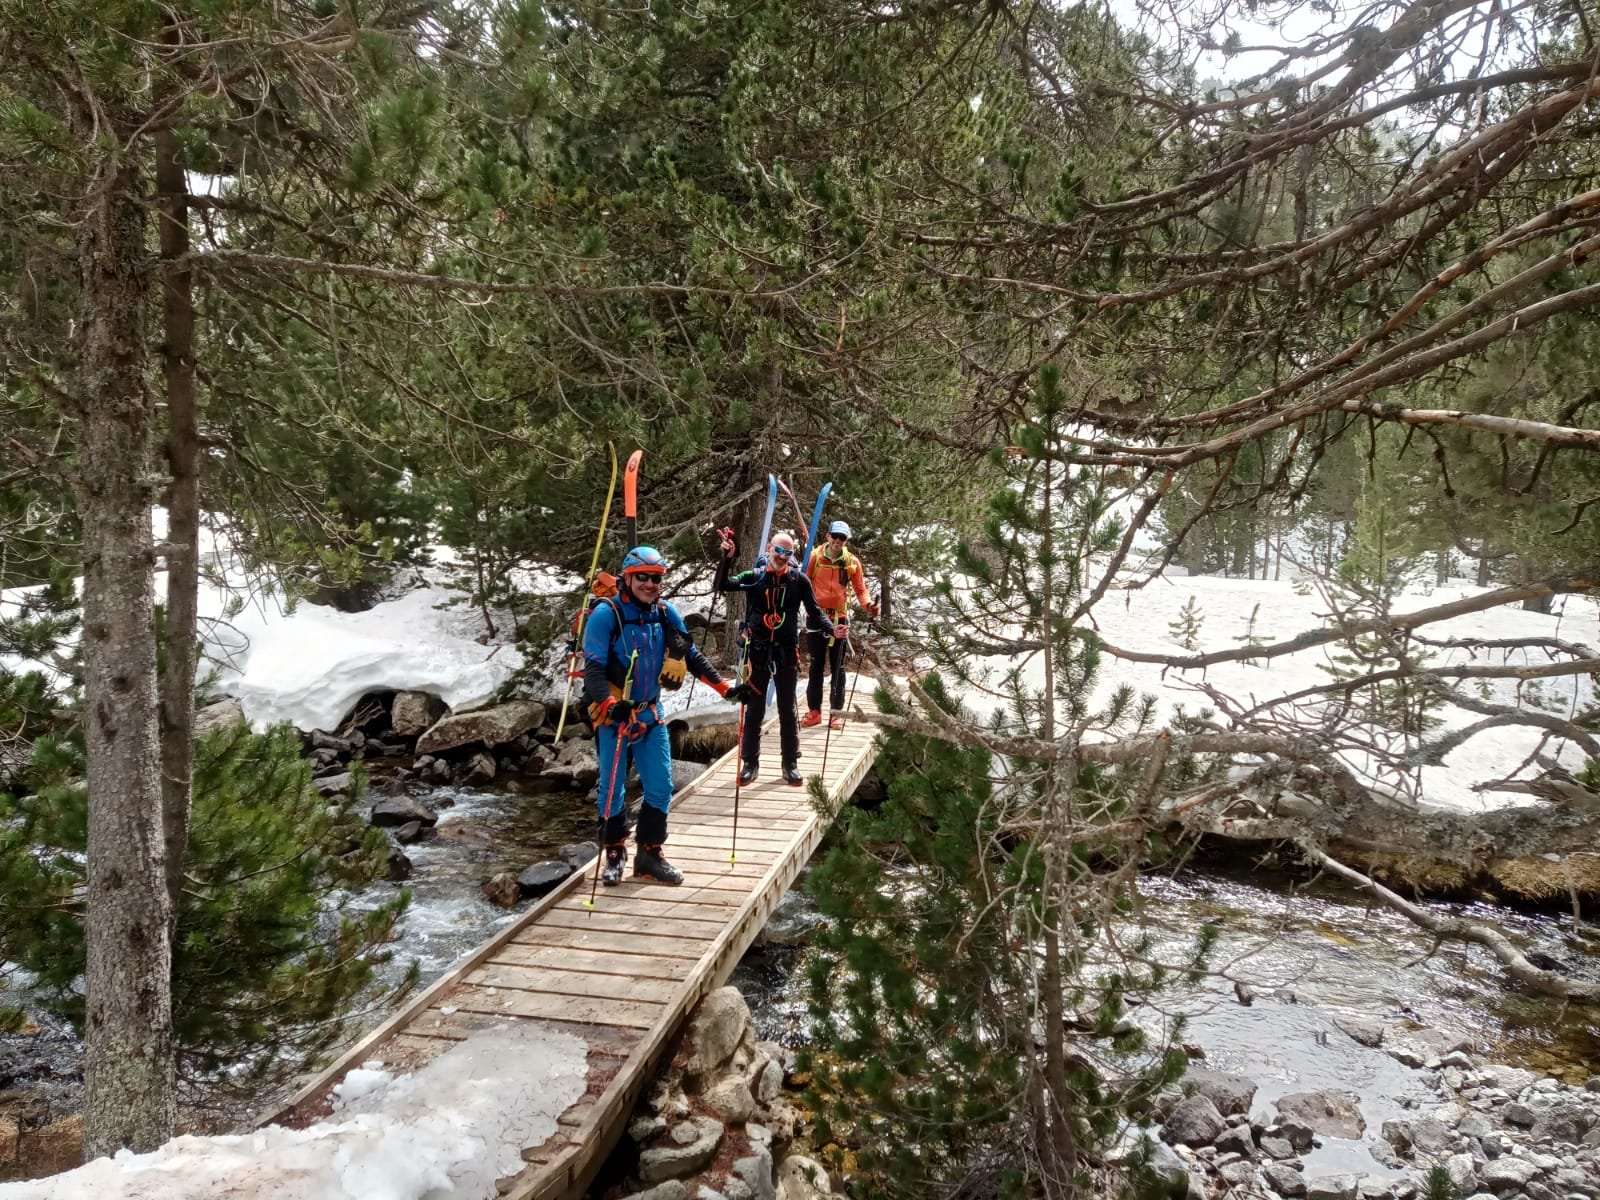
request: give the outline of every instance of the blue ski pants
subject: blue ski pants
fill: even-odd
[[[665,814],[669,811],[673,790],[670,737],[667,726],[659,722],[653,706],[623,729],[621,753],[617,753],[618,727],[613,724],[603,724],[596,730],[599,774],[597,788],[597,811],[602,820],[625,813],[624,797],[630,757],[637,769],[643,786],[643,803]]]

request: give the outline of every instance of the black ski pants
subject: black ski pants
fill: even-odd
[[[748,683],[757,695],[745,704],[743,743],[740,756],[746,765],[759,762],[762,726],[766,715],[766,696],[769,682],[775,678],[782,758],[785,763],[797,762],[799,754],[798,719],[796,709],[796,694],[798,679],[798,652],[795,642],[752,640],[747,647]]]
[[[820,631],[808,631],[807,638],[810,657],[810,666],[807,693],[808,709],[820,711],[823,692],[823,684],[825,663],[831,675],[830,704],[832,710],[842,709],[845,703],[846,681],[844,658],[848,643],[843,639],[832,638],[831,634]]]

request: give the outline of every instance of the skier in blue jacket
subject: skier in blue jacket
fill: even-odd
[[[600,773],[596,798],[606,856],[601,881],[608,886],[620,884],[626,859],[627,822],[624,793],[630,755],[644,787],[638,821],[634,875],[673,885],[682,883],[683,873],[664,859],[662,852],[673,789],[669,732],[658,707],[662,685],[678,687],[686,667],[726,699],[739,700],[747,689],[730,687],[693,644],[680,613],[660,596],[667,561],[655,548],[640,545],[623,559],[619,595],[597,605],[587,619],[583,641],[585,666],[583,694],[596,729]]]

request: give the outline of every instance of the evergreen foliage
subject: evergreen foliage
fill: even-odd
[[[1204,614],[1198,607],[1197,598],[1192,592],[1176,619],[1168,625],[1170,636],[1186,650],[1193,651],[1199,649],[1199,640],[1203,624]]]
[[[1061,426],[1067,398],[1059,374],[1045,370],[1011,439],[1021,452],[1006,457],[1007,485],[994,498],[984,539],[957,552],[965,571],[938,588],[943,616],[936,643],[943,675],[924,676],[917,691],[930,720],[927,733],[890,735],[878,768],[890,782],[882,809],[840,813],[837,840],[813,870],[809,887],[832,924],[822,933],[810,980],[815,1046],[807,1058],[823,1137],[853,1151],[864,1196],[930,1196],[963,1192],[1009,1196],[1103,1194],[1091,1167],[1158,1090],[1183,1073],[1185,1056],[1123,1021],[1129,995],[1148,995],[1199,970],[1213,934],[1208,930],[1186,961],[1162,964],[1139,927],[1136,867],[1154,847],[1140,813],[1161,779],[1080,763],[1071,749],[1087,732],[1124,735],[1149,728],[1153,702],[1120,687],[1102,707],[1091,702],[1098,654],[1093,633],[1076,625],[1086,560],[1115,548],[1121,531],[1097,472],[1065,469]],[[1003,703],[982,723],[956,699],[952,680],[976,688],[986,683],[974,660],[985,653],[1009,660],[996,690]],[[983,745],[983,736],[1028,738],[1051,754],[998,759]]]
[[[411,986],[411,972],[390,988],[377,986],[377,969],[389,961],[388,944],[410,897],[404,892],[366,912],[346,911],[350,892],[384,876],[389,846],[384,832],[364,826],[361,789],[334,807],[314,788],[296,736],[285,728],[257,737],[241,726],[208,734],[198,746],[192,833],[174,943],[173,998],[180,1067],[188,1081],[251,1089],[263,1079],[282,1077],[344,1038],[358,1005],[385,1002]],[[71,734],[40,738],[21,787],[0,795],[0,955],[32,976],[28,999],[82,1026],[83,890],[86,813],[81,743]]]

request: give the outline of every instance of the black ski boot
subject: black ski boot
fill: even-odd
[[[759,770],[759,764],[754,761],[743,763],[739,776],[739,782],[741,786],[749,786],[755,783]]]
[[[790,786],[803,786],[804,781],[795,761],[791,760],[784,763],[782,773],[783,780]]]
[[[619,885],[622,880],[626,857],[625,845],[615,844],[606,846],[605,855],[605,862],[601,875],[602,885],[609,887]]]
[[[661,845],[646,845],[640,844],[635,857],[634,876],[652,879],[660,883],[675,886],[683,882],[684,877],[682,872],[664,859]]]

